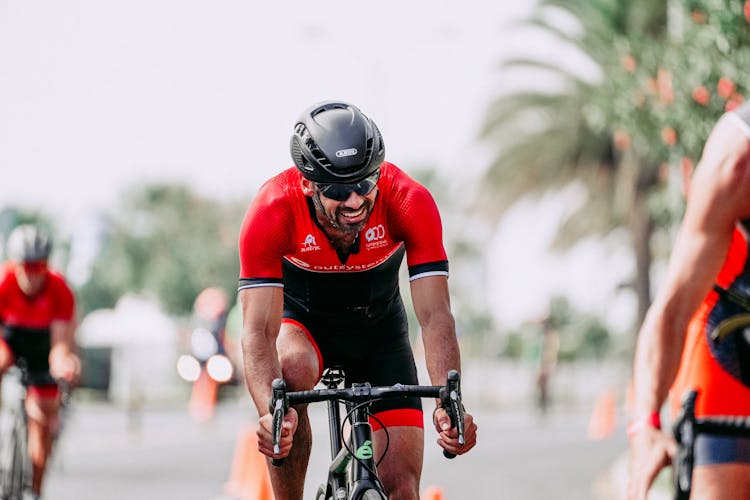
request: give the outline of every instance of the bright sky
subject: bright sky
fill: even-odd
[[[303,108],[323,99],[344,99],[357,104],[378,123],[384,135],[389,158],[398,164],[456,164],[475,172],[481,160],[474,145],[480,122],[497,84],[499,58],[514,42],[504,37],[504,25],[528,10],[528,2],[493,2],[469,0],[457,8],[455,2],[436,0],[385,1],[372,4],[340,0],[266,2],[185,0],[106,2],[94,0],[39,1],[35,2],[0,0],[0,168],[7,173],[0,184],[0,204],[20,203],[74,216],[93,207],[107,207],[125,186],[160,179],[185,181],[208,195],[249,196],[265,178],[292,164],[287,151],[291,125]]]
[[[388,158],[408,170],[416,166],[433,165],[469,176],[483,169],[488,150],[476,140],[488,104],[506,82],[498,70],[499,61],[508,53],[549,51],[538,39],[517,37],[508,26],[529,12],[534,0],[512,1],[465,0],[461,5],[445,0],[387,0],[371,3],[337,0],[267,2],[186,0],[150,0],[110,1],[88,0],[44,1],[0,0],[0,197],[0,207],[11,204],[42,209],[68,223],[83,219],[97,209],[110,209],[123,189],[156,180],[181,181],[210,196],[249,198],[262,181],[291,164],[287,147],[292,124],[302,109],[319,100],[341,99],[353,102],[376,121],[384,135]],[[512,322],[535,314],[546,293],[568,286],[558,274],[571,264],[544,255],[546,231],[532,237],[527,229],[529,217],[548,218],[555,205],[527,206],[524,215],[508,216],[489,250],[494,283],[491,301],[497,313]]]

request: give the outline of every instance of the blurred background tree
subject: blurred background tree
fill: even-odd
[[[576,309],[566,297],[558,296],[552,298],[549,303],[549,314],[540,320],[527,322],[510,332],[498,355],[509,359],[521,359],[525,357],[535,359],[540,354],[537,352],[540,335],[546,331],[555,331],[559,335],[560,343],[558,358],[561,362],[570,362],[586,360],[602,360],[611,353],[615,342],[609,329],[595,316]]]
[[[654,255],[654,234],[672,230],[684,209],[678,181],[681,169],[689,170],[697,162],[706,137],[719,115],[742,104],[746,90],[745,69],[750,59],[748,20],[750,13],[748,2],[681,0],[593,0],[581,3],[575,0],[541,0],[525,27],[559,40],[560,53],[573,50],[581,63],[572,68],[560,54],[510,60],[501,67],[510,78],[517,71],[536,72],[546,88],[525,88],[499,95],[487,112],[483,135],[499,152],[484,178],[485,197],[500,213],[523,195],[558,189],[574,181],[587,187],[588,198],[562,226],[556,243],[563,249],[590,234],[604,235],[618,226],[629,229],[636,270],[631,284],[638,299],[635,326],[639,326],[651,301],[651,272]],[[665,257],[671,241],[661,253]]]
[[[200,197],[184,185],[154,185],[135,189],[125,195],[104,239],[103,247],[93,266],[91,277],[78,293],[84,314],[94,309],[113,306],[125,292],[147,293],[157,297],[167,311],[176,315],[183,315],[189,312],[198,293],[207,286],[218,286],[226,290],[229,297],[235,297],[239,268],[237,253],[237,239],[242,216],[247,204],[238,202],[225,203]]]

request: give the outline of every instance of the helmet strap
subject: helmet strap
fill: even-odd
[[[313,204],[318,212],[323,214],[326,219],[331,226],[336,229],[340,229],[335,219],[330,217],[325,210],[322,203],[320,199],[320,193],[316,189],[312,197]]]

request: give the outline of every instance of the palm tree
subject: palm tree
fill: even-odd
[[[619,133],[613,119],[618,113],[611,108],[616,104],[617,83],[609,77],[633,61],[623,58],[629,51],[629,44],[648,43],[662,44],[667,36],[667,0],[541,0],[526,25],[545,35],[555,37],[559,51],[574,51],[582,63],[573,69],[565,65],[565,60],[555,53],[550,61],[539,58],[515,58],[504,63],[501,69],[509,75],[518,70],[534,71],[542,81],[555,83],[554,89],[524,89],[499,96],[488,109],[482,136],[496,146],[497,154],[484,179],[485,201],[492,200],[500,213],[525,194],[559,188],[573,181],[581,181],[588,189],[589,196],[582,208],[570,217],[562,227],[558,244],[568,245],[585,235],[604,234],[616,227],[626,226],[630,231],[636,263],[636,271],[632,285],[638,297],[638,323],[642,321],[651,299],[649,272],[652,256],[649,245],[654,228],[654,219],[646,200],[659,183],[659,163],[628,144],[629,138]],[[578,24],[578,31],[561,27],[567,16]]]

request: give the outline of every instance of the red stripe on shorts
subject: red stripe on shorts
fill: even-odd
[[[386,427],[407,426],[424,428],[423,413],[421,410],[410,408],[401,408],[379,412],[371,416],[369,420],[373,430],[377,430]]]
[[[38,385],[40,386],[33,385],[28,388],[28,396],[40,399],[52,399],[56,398],[59,394],[59,389],[58,385],[53,385],[49,384],[47,385]]]

